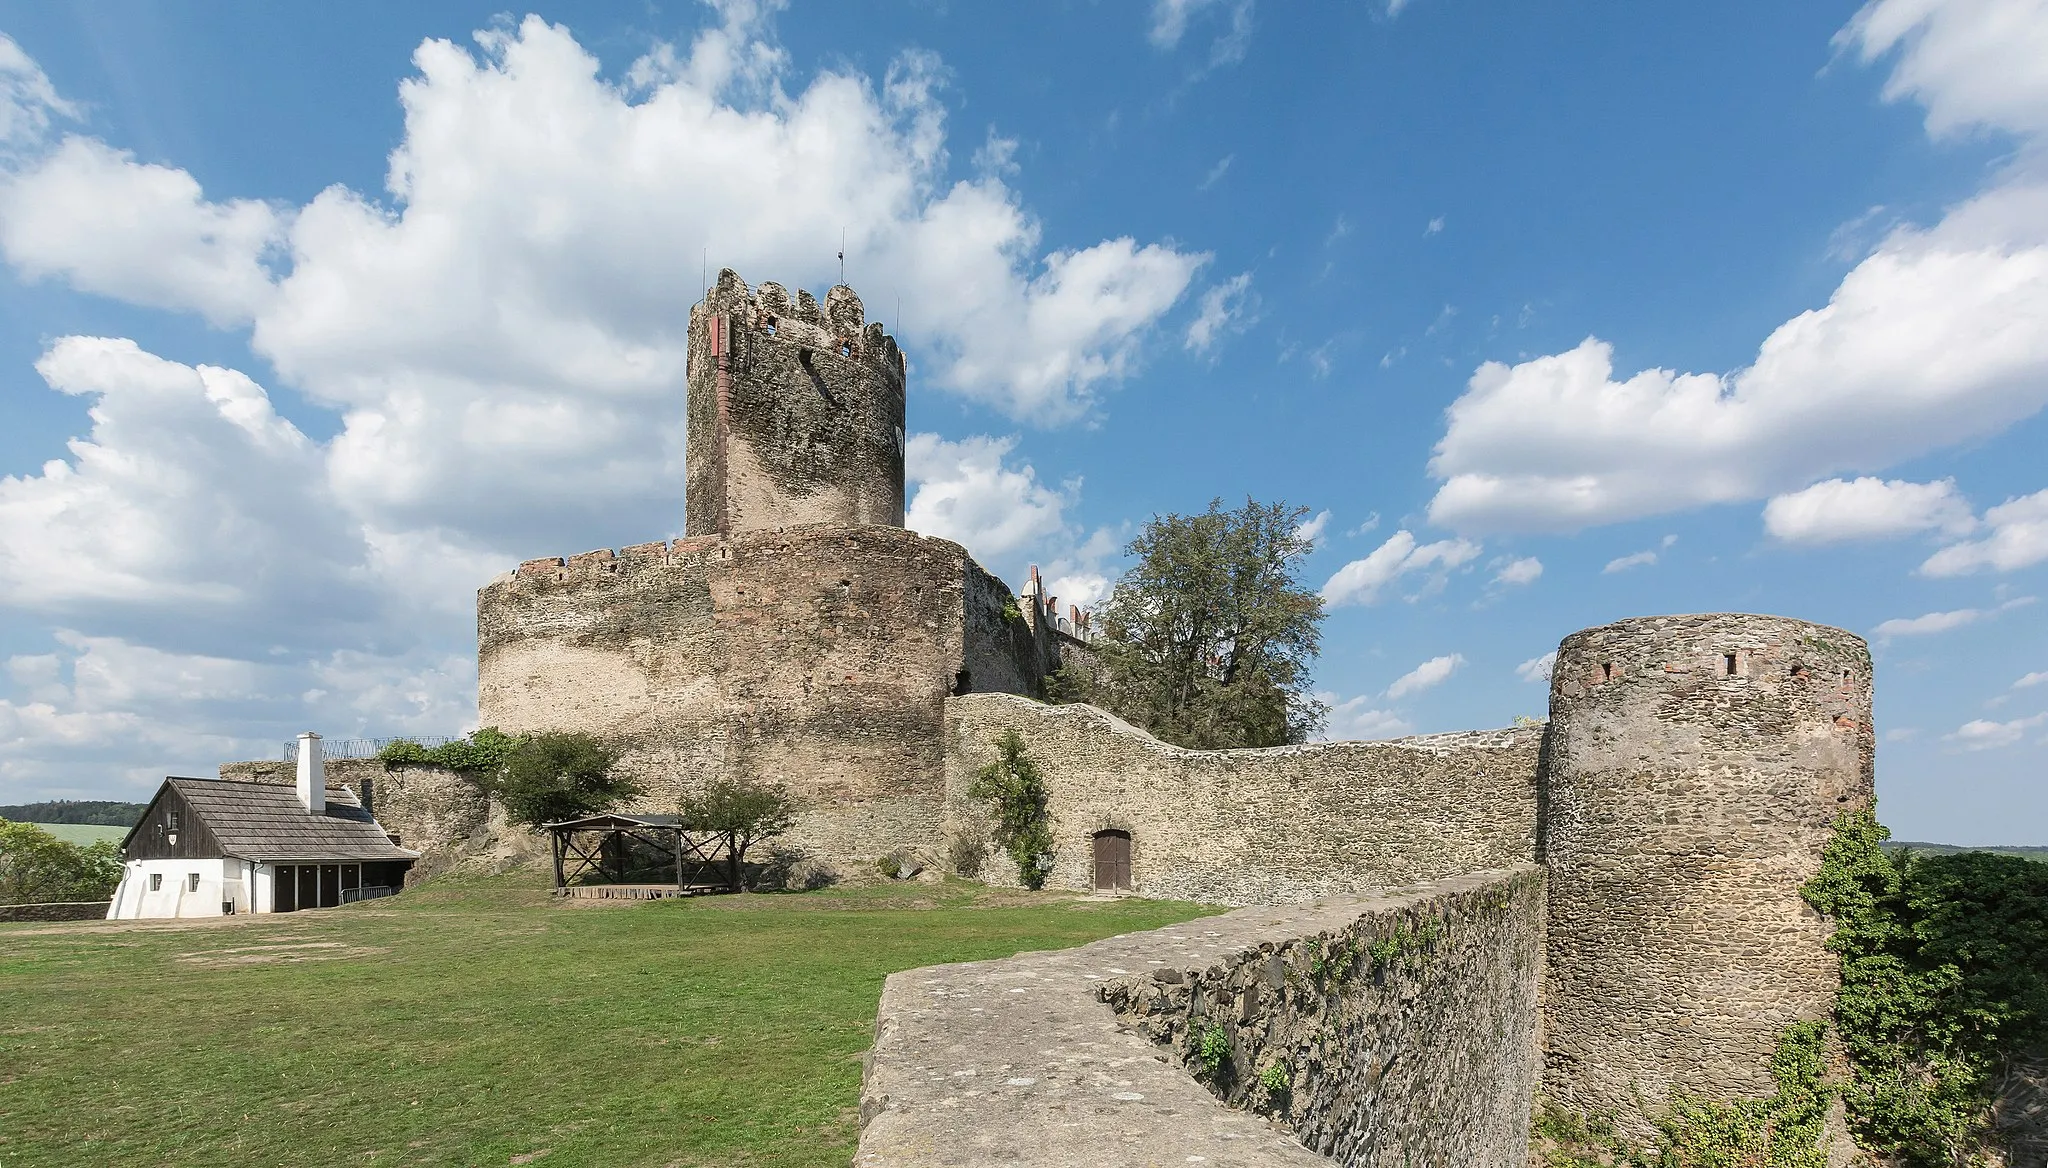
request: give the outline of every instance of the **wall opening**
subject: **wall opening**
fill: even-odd
[[[1131,869],[1131,835],[1122,830],[1104,830],[1093,835],[1093,886],[1098,891],[1132,890],[1133,886]]]
[[[1724,662],[1725,674],[1728,676],[1735,676],[1737,672],[1737,654],[1733,653],[1724,654]]]
[[[951,689],[951,696],[961,696],[971,692],[971,679],[970,672],[966,670],[959,670],[954,676]]]
[[[1602,681],[1611,681],[1613,676],[1613,667],[1612,663],[1603,663],[1601,667],[1603,676]]]

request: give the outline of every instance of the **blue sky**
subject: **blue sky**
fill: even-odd
[[[335,736],[459,732],[474,719],[473,589],[519,559],[653,539],[681,530],[682,332],[703,265],[822,290],[844,234],[848,278],[911,353],[912,527],[959,539],[1013,583],[1037,562],[1066,600],[1099,597],[1146,516],[1251,495],[1309,506],[1321,538],[1305,574],[1332,602],[1318,676],[1342,738],[1496,725],[1544,709],[1543,655],[1575,628],[1650,612],[1761,610],[1839,625],[1871,638],[1877,660],[1881,813],[1905,837],[2048,843],[2048,647],[2036,595],[2048,589],[2048,4],[2015,0],[1514,10],[1434,0],[1313,6],[1214,0],[1023,6],[552,5],[530,16],[462,2],[338,10],[0,2],[0,799],[142,796],[163,773],[204,773],[311,726]]]

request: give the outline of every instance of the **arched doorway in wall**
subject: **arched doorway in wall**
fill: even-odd
[[[1133,888],[1131,861],[1132,838],[1128,832],[1120,830],[1104,830],[1093,835],[1093,858],[1094,888],[1098,891],[1129,890]]]

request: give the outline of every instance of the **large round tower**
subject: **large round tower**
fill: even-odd
[[[766,282],[755,292],[728,268],[692,314],[689,341],[686,530],[689,536],[710,536],[815,523],[902,526],[904,513],[905,366],[901,351],[879,324],[866,324],[861,300],[846,286],[833,287],[823,305],[801,290],[793,303],[783,286]]]
[[[1771,1095],[1770,1054],[1785,1025],[1826,1014],[1837,986],[1837,959],[1824,948],[1826,925],[1801,897],[1839,813],[1873,800],[1870,653],[1861,638],[1838,629],[1770,616],[1713,614],[1632,619],[1575,633],[1561,643],[1553,671],[1542,847],[1550,878],[1545,1093],[1569,1111],[1613,1115],[1636,1135],[1675,1092],[1717,1098]]]

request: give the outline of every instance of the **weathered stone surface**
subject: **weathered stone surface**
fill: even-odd
[[[1003,694],[975,694],[946,702],[947,834],[986,838],[988,808],[965,794],[977,771],[995,757],[994,744],[1006,730],[1017,730],[1048,781],[1057,848],[1050,888],[1093,888],[1093,835],[1107,829],[1130,833],[1134,890],[1144,895],[1229,904],[1267,904],[1387,888],[1533,860],[1542,727],[1420,736],[1383,742],[1332,742],[1263,750],[1197,751],[1171,746],[1090,705],[1050,706]],[[1015,865],[997,852],[988,858],[983,879],[1015,884]]]
[[[399,843],[421,853],[421,858],[408,873],[409,884],[456,866],[480,863],[493,866],[525,862],[546,855],[547,845],[535,832],[507,820],[504,810],[465,775],[442,767],[405,764],[392,766],[377,759],[325,758],[327,781],[350,788],[388,831],[399,836]],[[219,778],[290,786],[295,783],[295,764],[273,760],[258,760],[221,764]]]
[[[787,291],[773,282],[752,290],[731,270],[723,270],[704,301],[692,309],[688,363],[688,428],[686,462],[686,530],[690,536],[714,536],[814,523],[902,525],[904,510],[905,366],[902,354],[879,324],[866,324],[861,302],[849,287],[834,287],[823,306],[802,290],[793,304]],[[715,346],[711,329],[722,322],[722,334]]]
[[[1576,633],[1562,642],[1553,672],[1550,752],[1543,856],[1551,875],[1546,1091],[1564,1107],[1587,1113],[1614,1113],[1634,1133],[1676,1090],[1721,1099],[1770,1095],[1769,1055],[1781,1030],[1792,1021],[1826,1015],[1838,985],[1838,960],[1824,948],[1826,925],[1801,899],[1798,887],[1816,871],[1836,815],[1873,799],[1872,665],[1864,641],[1845,631],[1783,618],[1711,613],[1632,620]]]
[[[808,807],[787,843],[855,872],[895,846],[937,843],[944,785],[943,702],[955,688],[1035,687],[1046,671],[1046,640],[1027,628],[1007,587],[978,567],[959,545],[888,526],[824,526],[678,541],[663,555],[647,544],[633,554],[541,561],[493,581],[478,598],[480,722],[510,732],[581,730],[614,739],[627,748],[621,765],[646,788],[639,809],[673,811],[680,793],[722,774],[783,783]]]
[[[1542,945],[1542,879],[1527,869],[1475,874],[1396,894],[1244,910],[1065,951],[897,973],[886,982],[863,1090],[859,1168],[1008,1164],[1062,1166],[1327,1164],[1278,1126],[1227,1105],[1185,1070],[1181,1056],[1149,1038],[1185,1039],[1189,1017],[1219,1017],[1230,1030],[1240,1081],[1283,1053],[1290,1061],[1293,1099],[1280,1115],[1347,1165],[1510,1166],[1526,1162],[1528,1114],[1536,1075],[1536,969]],[[1401,952],[1415,967],[1313,984],[1316,957],[1326,945],[1368,944],[1417,933],[1434,923],[1436,940]]]

